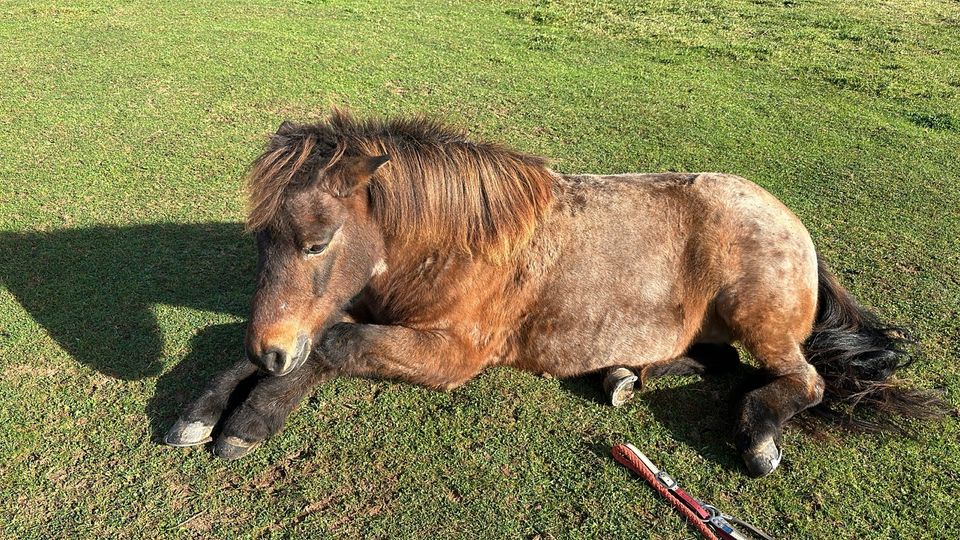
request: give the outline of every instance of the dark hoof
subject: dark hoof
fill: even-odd
[[[749,473],[752,477],[761,477],[771,473],[777,468],[781,461],[783,455],[781,449],[780,451],[772,438],[768,438],[755,447],[741,453]]]
[[[165,436],[164,443],[170,446],[177,447],[186,447],[204,444],[212,440],[211,435],[213,428],[213,424],[207,424],[202,421],[193,421],[182,419],[178,419]]]
[[[214,449],[214,453],[222,459],[230,461],[239,459],[245,456],[254,450],[260,443],[259,441],[254,442],[246,441],[237,437],[231,436],[226,436],[218,439],[215,444]]]

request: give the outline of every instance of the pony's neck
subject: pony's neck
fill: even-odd
[[[373,178],[368,187],[371,211],[387,237],[408,249],[420,252],[434,250],[466,253],[492,261],[507,259],[530,239],[539,221],[550,208],[555,195],[557,179],[543,159],[492,146],[461,142],[427,145],[400,145],[386,141],[377,146],[391,156],[391,161]]]

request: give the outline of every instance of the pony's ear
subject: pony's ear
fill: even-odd
[[[386,163],[391,159],[387,154],[377,156],[351,156],[343,157],[340,161],[337,173],[338,177],[332,186],[337,197],[348,197],[360,187],[366,185],[374,174]]]
[[[288,120],[284,120],[279,126],[275,134],[282,135],[286,135],[292,133],[296,129],[296,125]]]
[[[287,144],[290,136],[294,134],[298,130],[298,126],[292,122],[284,120],[279,126],[274,134],[269,137],[269,146],[270,150],[275,150]]]

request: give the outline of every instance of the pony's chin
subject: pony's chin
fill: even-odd
[[[284,371],[275,373],[267,373],[271,377],[283,377],[291,373],[299,367],[303,362],[295,365],[288,366]]]

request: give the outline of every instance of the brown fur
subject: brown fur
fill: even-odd
[[[303,396],[303,388],[334,373],[401,379],[446,390],[461,385],[489,365],[501,364],[566,378],[619,365],[670,372],[669,363],[698,344],[743,343],[773,377],[770,383],[746,395],[739,416],[737,444],[753,474],[764,474],[776,467],[781,425],[794,414],[821,401],[825,381],[804,355],[818,312],[818,283],[824,279],[810,235],[793,213],[766,191],[742,178],[720,174],[559,175],[547,168],[547,160],[489,144],[472,142],[462,133],[428,120],[357,120],[337,109],[325,121],[307,126],[282,125],[250,172],[250,229],[258,232],[260,271],[247,339],[249,358],[274,374],[294,373],[289,395]],[[258,440],[280,427],[243,433],[256,419],[249,411],[228,425],[231,436]],[[253,389],[251,402],[290,403],[270,394],[285,385],[273,383]],[[823,348],[827,367],[843,355]],[[836,290],[819,300],[835,302]],[[836,323],[820,331],[830,338]]]

